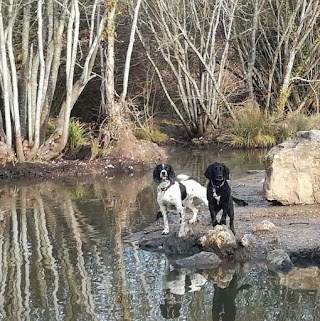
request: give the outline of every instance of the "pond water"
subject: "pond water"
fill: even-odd
[[[313,266],[302,269],[294,269],[290,275],[281,275],[269,272],[264,265],[232,265],[204,271],[174,271],[163,254],[141,251],[137,246],[124,243],[124,236],[144,228],[154,221],[157,210],[155,189],[151,171],[146,173],[72,182],[64,181],[49,181],[11,186],[2,186],[0,192],[0,320],[100,320],[152,321],[169,319],[195,321],[212,321],[309,320],[320,320],[320,277],[319,268]],[[232,177],[241,177],[247,169],[262,169],[263,153],[180,150],[172,150],[172,163],[177,173],[184,172],[193,176],[204,184],[203,173],[207,165],[215,161],[223,161],[230,167]]]

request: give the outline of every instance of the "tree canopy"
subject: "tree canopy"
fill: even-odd
[[[214,1],[192,0],[153,1],[139,0],[107,0],[101,1],[57,0],[5,0],[0,2],[0,86],[1,90],[0,129],[1,144],[21,162],[38,158],[48,160],[60,155],[66,147],[73,109],[81,95],[89,95],[89,111],[94,105],[98,110],[90,119],[100,131],[98,138],[103,136],[101,131],[111,131],[126,119],[138,120],[142,113],[145,121],[153,117],[159,107],[164,108],[182,123],[189,137],[200,137],[211,129],[219,128],[226,118],[235,119],[237,106],[250,99],[258,103],[263,114],[281,117],[289,113],[320,114],[319,98],[320,90],[320,27],[319,22],[320,2],[316,0],[289,1],[285,0],[220,0]],[[92,80],[96,78],[95,86],[99,86],[98,95],[90,98],[90,91],[86,89]],[[55,116],[54,126],[48,121]]]

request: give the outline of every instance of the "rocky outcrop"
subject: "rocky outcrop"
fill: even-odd
[[[272,148],[269,152],[266,159],[266,177],[263,188],[264,197],[270,201],[276,201],[284,205],[303,204],[309,204],[320,203],[320,130],[300,131],[295,137],[288,139],[284,142]]]
[[[256,173],[234,181],[233,193],[238,193],[236,197],[245,198],[250,200],[248,208],[235,206],[235,215],[236,245],[234,241],[233,234],[221,233],[221,236],[226,236],[225,241],[233,239],[230,248],[222,255],[219,245],[221,247],[220,238],[217,242],[209,237],[212,232],[211,218],[208,211],[198,212],[198,221],[191,225],[192,233],[188,238],[178,238],[177,233],[179,225],[176,215],[169,213],[170,231],[169,235],[162,235],[163,225],[162,217],[142,230],[128,235],[124,239],[125,243],[138,245],[143,250],[159,252],[164,254],[174,262],[173,266],[179,269],[185,268],[194,270],[207,268],[208,264],[211,268],[217,264],[211,260],[217,258],[213,255],[209,255],[206,251],[217,255],[223,262],[219,265],[231,262],[242,264],[265,264],[267,256],[274,249],[281,249],[290,255],[292,262],[296,267],[302,261],[312,264],[320,262],[320,246],[319,229],[320,223],[319,212],[320,204],[298,206],[282,206],[272,205],[261,197],[263,173]],[[283,273],[281,260],[279,269],[273,266],[275,271]],[[192,217],[192,213],[186,212],[187,219]],[[217,225],[216,229],[224,228],[224,226]]]
[[[266,261],[270,270],[282,272],[286,272],[290,271],[293,266],[292,262],[289,255],[281,249],[277,249],[269,252],[267,256]]]
[[[204,251],[194,255],[179,259],[175,261],[174,261],[173,265],[179,268],[190,269],[205,269],[217,267],[222,261],[217,255],[211,252],[204,252]]]
[[[223,256],[227,256],[234,253],[234,252],[237,247],[236,239],[234,235],[230,229],[225,225],[216,225],[213,229],[209,231],[199,239],[199,241],[203,249],[210,251],[216,252]]]

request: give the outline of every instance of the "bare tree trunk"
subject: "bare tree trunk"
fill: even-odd
[[[9,114],[11,112],[13,119],[15,139],[16,154],[19,162],[24,162],[24,157],[22,143],[20,123],[19,104],[18,96],[19,96],[17,76],[14,53],[13,51],[12,34],[13,28],[16,18],[17,10],[14,6],[13,2],[11,1],[8,7],[8,13],[9,19],[6,31],[4,31],[4,28],[2,16],[2,2],[0,5],[0,30],[1,52],[2,68],[3,78],[2,82],[4,86],[4,90],[7,91],[4,95],[6,120],[9,119],[6,122],[6,131],[9,130],[9,136],[7,133],[7,139],[11,139],[7,143],[8,149],[12,148],[11,124],[9,125],[10,118]],[[9,61],[9,66],[7,61],[7,60]]]
[[[246,79],[248,84],[249,94],[250,98],[254,100],[255,98],[253,82],[253,73],[256,57],[256,40],[258,28],[258,21],[260,12],[259,5],[262,7],[264,3],[264,0],[261,5],[258,1],[254,1],[253,22],[251,38],[251,52],[250,59],[248,62],[248,66],[247,75]]]
[[[67,49],[69,57],[66,68],[67,74],[67,94],[66,99],[63,103],[57,120],[57,126],[53,133],[39,149],[38,153],[41,158],[48,160],[59,155],[62,152],[66,145],[68,137],[68,132],[70,116],[72,108],[82,92],[87,83],[95,76],[91,74],[98,49],[99,42],[99,38],[104,28],[105,20],[102,19],[96,34],[88,51],[81,75],[79,79],[75,81],[74,76],[74,69],[76,65],[75,59],[78,42],[78,33],[74,29],[78,29],[80,25],[74,20],[78,20],[78,11],[77,0],[73,1],[74,8],[71,12],[73,18],[69,19],[69,31],[67,41]]]
[[[37,95],[37,100],[35,114],[35,128],[34,145],[32,151],[30,155],[31,157],[39,149],[40,143],[40,120],[43,103],[43,92],[45,72],[45,65],[44,50],[43,46],[44,42],[42,35],[43,35],[43,25],[42,6],[42,2],[43,1],[39,0],[37,9],[38,27],[37,34],[38,32],[38,46],[39,66],[40,70],[39,71],[39,77]]]
[[[7,59],[6,47],[6,43],[3,19],[2,4],[2,0],[0,3],[0,50],[1,68],[0,72],[1,76],[1,82],[3,90],[2,91],[4,103],[5,118],[5,122],[6,142],[8,149],[12,149],[12,138],[11,115],[11,103],[9,81],[9,71]]]
[[[27,3],[23,9],[23,16],[22,39],[22,68],[21,66],[23,76],[20,82],[20,95],[19,100],[21,120],[21,134],[25,139],[28,135],[27,128],[28,116],[27,111],[28,113],[28,91],[27,93],[28,88],[29,68],[29,42],[30,18],[31,20],[30,13],[30,3]]]
[[[128,85],[129,73],[130,69],[131,57],[135,40],[135,35],[137,24],[139,11],[141,3],[142,0],[137,0],[136,7],[135,5],[133,20],[131,28],[129,44],[128,45],[125,63],[123,86],[122,92],[120,96],[120,103],[124,103],[125,100],[127,95]]]
[[[230,42],[234,20],[234,15],[238,1],[231,2],[223,0],[213,2],[174,0],[169,4],[163,0],[159,0],[152,2],[142,2],[143,11],[140,17],[140,33],[150,61],[153,65],[161,66],[162,71],[159,80],[166,95],[178,116],[183,119],[183,124],[188,124],[188,133],[191,137],[204,135],[210,123],[216,129],[219,125],[219,119],[223,113],[227,112],[230,116],[234,117],[232,107],[227,98],[225,76],[228,66]],[[176,89],[172,88],[176,83]]]
[[[105,5],[107,12],[107,32],[107,45],[106,56],[105,73],[104,86],[106,94],[105,96],[106,100],[106,105],[102,107],[104,115],[108,115],[110,119],[114,120],[120,116],[121,112],[120,105],[115,103],[115,88],[114,79],[115,57],[114,47],[115,45],[115,24],[116,12],[118,1],[116,0],[109,3],[109,1],[105,1]]]

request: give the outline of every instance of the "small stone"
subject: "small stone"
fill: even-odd
[[[263,220],[263,221],[255,225],[252,229],[253,232],[267,232],[274,231],[276,228],[276,226],[271,222],[267,220]]]
[[[216,225],[213,230],[209,230],[208,233],[201,237],[199,241],[203,248],[212,250],[213,251],[218,250],[222,255],[231,254],[232,254],[237,247],[236,240],[236,239],[232,231],[225,225]]]
[[[252,246],[256,244],[257,242],[257,241],[256,237],[252,234],[245,234],[240,241],[240,243],[242,246],[247,248]]]

